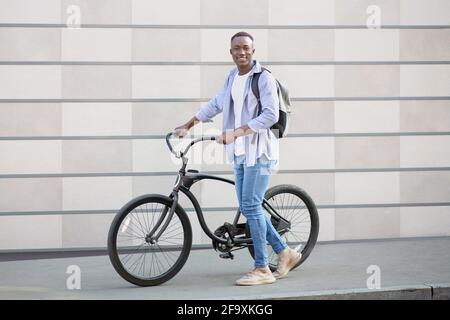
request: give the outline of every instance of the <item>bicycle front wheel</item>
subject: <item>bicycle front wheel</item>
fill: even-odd
[[[152,241],[148,235],[162,215],[164,211],[169,212],[173,200],[162,195],[145,195],[132,200],[123,207],[117,214],[111,225],[108,236],[108,251],[111,262],[116,271],[127,281],[139,286],[153,286],[162,284],[176,275],[184,265],[189,255],[192,243],[192,232],[190,222],[184,210],[178,204],[169,224],[157,241]],[[162,223],[154,235],[158,232],[164,223]],[[169,217],[167,212],[164,222]]]

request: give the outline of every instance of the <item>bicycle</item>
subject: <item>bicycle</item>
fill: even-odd
[[[185,194],[192,203],[202,229],[212,241],[213,248],[220,253],[221,258],[234,259],[233,251],[247,248],[254,259],[254,253],[250,231],[246,223],[238,223],[241,213],[239,207],[232,223],[226,222],[213,232],[207,225],[201,208],[198,201],[190,189],[192,185],[201,180],[215,180],[234,185],[234,181],[225,178],[202,173],[197,170],[185,170],[189,160],[186,156],[189,149],[195,144],[202,141],[215,141],[215,136],[203,136],[190,142],[183,152],[175,152],[170,141],[173,133],[167,133],[166,142],[171,153],[177,158],[182,160],[182,166],[179,170],[173,189],[169,196],[158,194],[146,194],[133,199],[124,205],[116,215],[110,227],[108,235],[108,253],[113,267],[126,281],[139,286],[154,286],[159,285],[171,279],[181,270],[188,258],[192,245],[192,231],[190,221],[185,211],[178,202],[179,191]],[[266,191],[262,206],[275,228],[286,241],[289,246],[302,253],[301,260],[293,267],[296,268],[308,258],[316,243],[319,230],[319,218],[313,199],[303,190],[295,185],[281,184],[270,188]],[[277,256],[269,247],[269,266],[272,271],[277,269]]]

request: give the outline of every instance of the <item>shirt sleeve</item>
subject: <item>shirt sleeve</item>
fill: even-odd
[[[229,74],[224,85],[220,92],[214,97],[210,100],[209,100],[207,104],[200,108],[196,114],[195,113],[196,118],[202,122],[212,122],[212,118],[223,111],[223,106],[224,96],[227,90],[228,83],[230,76]]]
[[[279,118],[279,101],[277,91],[277,85],[275,79],[270,72],[266,71],[261,74],[258,83],[260,95],[261,107],[261,111],[260,115],[248,122],[247,124],[252,131],[257,132],[262,129],[266,129],[269,128],[277,122]]]

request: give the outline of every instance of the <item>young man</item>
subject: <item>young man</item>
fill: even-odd
[[[175,134],[180,137],[185,136],[190,128],[200,121],[208,121],[216,115],[223,111],[223,133],[217,137],[216,141],[225,145],[228,157],[234,166],[236,191],[241,211],[246,218],[249,225],[255,253],[255,268],[236,282],[239,285],[253,285],[274,283],[277,279],[284,277],[289,271],[300,259],[300,253],[289,248],[284,240],[280,237],[263,211],[262,203],[269,181],[269,173],[278,160],[278,140],[269,128],[278,121],[278,98],[276,81],[269,72],[263,72],[260,64],[252,59],[254,52],[253,37],[245,32],[240,32],[231,37],[231,44],[230,53],[236,66],[229,73],[224,86],[220,92],[203,107],[185,124],[175,129]],[[267,241],[271,246],[278,255],[278,269],[273,275],[268,266]],[[260,91],[261,112],[259,115],[257,100],[251,89],[251,82],[253,74],[262,72],[258,82]]]

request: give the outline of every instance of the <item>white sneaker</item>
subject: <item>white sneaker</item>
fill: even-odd
[[[287,248],[280,252],[278,259],[278,264],[277,269],[274,273],[274,275],[276,279],[280,279],[286,276],[289,271],[300,261],[301,257],[301,253],[298,252],[290,248]]]
[[[276,279],[268,267],[264,267],[266,268],[256,268],[241,278],[236,281],[237,286],[238,285],[247,286],[265,284],[269,284],[273,283],[277,280]]]

